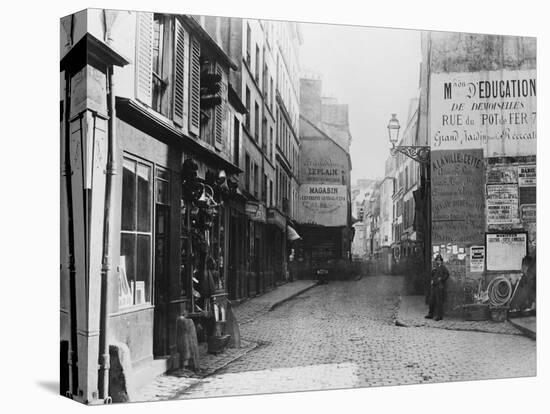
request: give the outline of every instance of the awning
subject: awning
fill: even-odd
[[[290,227],[292,226],[287,226],[287,239],[291,241],[295,241],[296,240],[301,239],[301,238],[294,228]]]

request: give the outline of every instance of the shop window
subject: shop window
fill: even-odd
[[[143,162],[125,157],[123,164],[122,189],[121,232],[121,238],[119,276],[119,307],[151,303],[152,245],[152,166]]]

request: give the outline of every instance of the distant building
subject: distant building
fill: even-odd
[[[300,85],[300,153],[299,157],[300,173],[299,209],[300,213],[298,218],[300,233],[303,238],[300,272],[301,276],[306,278],[315,276],[315,270],[328,260],[338,263],[351,260],[351,243],[353,235],[351,224],[351,185],[350,181],[351,163],[349,148],[351,137],[349,130],[348,111],[347,105],[339,104],[333,99],[322,98],[322,82],[317,79],[302,79]]]

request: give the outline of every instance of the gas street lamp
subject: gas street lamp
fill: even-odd
[[[428,165],[430,161],[430,146],[410,146],[396,145],[398,141],[400,126],[398,119],[396,118],[396,114],[393,114],[387,126],[389,135],[389,139],[392,146],[390,152],[392,156],[396,156],[397,153],[401,153],[410,158],[423,165]]]
[[[418,198],[415,194],[415,203],[420,202],[422,214],[422,227],[424,269],[424,289],[426,293],[429,288],[429,283],[431,271],[431,177],[430,150],[430,146],[418,146],[396,145],[399,141],[399,135],[400,125],[395,113],[392,115],[387,127],[389,135],[389,139],[392,146],[389,151],[394,158],[399,153],[421,164],[420,188],[414,192],[418,194]]]

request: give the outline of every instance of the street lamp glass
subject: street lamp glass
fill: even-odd
[[[389,122],[387,127],[388,129],[390,142],[394,145],[397,143],[398,139],[399,132],[400,126],[398,119],[396,118],[396,114],[392,114],[392,116]]]

